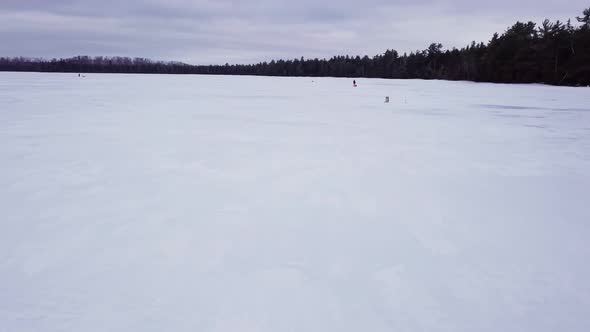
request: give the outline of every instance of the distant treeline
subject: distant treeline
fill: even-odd
[[[74,72],[97,73],[137,73],[182,74],[249,75],[278,76],[322,76],[343,77],[443,79],[506,83],[543,83],[561,85],[590,85],[590,7],[578,18],[579,26],[573,26],[570,19],[565,23],[546,20],[539,26],[532,22],[524,23],[518,22],[501,34],[496,33],[487,44],[473,42],[469,46],[459,49],[443,50],[441,43],[433,43],[425,50],[400,55],[396,50],[388,50],[383,54],[372,57],[335,56],[329,59],[307,59],[281,60],[248,65],[191,65],[175,62],[156,62],[143,58],[111,57],[92,57],[82,56],[66,59],[49,60],[24,58],[0,58],[0,71]]]

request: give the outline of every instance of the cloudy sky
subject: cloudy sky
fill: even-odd
[[[423,49],[432,42],[441,42],[447,48],[464,46],[472,40],[487,41],[495,31],[501,32],[518,20],[531,20],[539,22],[544,18],[566,20],[580,14],[589,4],[588,0],[481,0],[227,0],[0,0],[0,56],[65,57],[80,55],[138,56],[161,60],[176,60],[196,64],[253,63],[277,58],[326,57],[339,54],[372,55],[381,53],[389,47],[401,52]]]

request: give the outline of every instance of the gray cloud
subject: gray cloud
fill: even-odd
[[[391,47],[402,52],[421,49],[433,41],[441,42],[447,47],[467,45],[471,40],[487,41],[494,32],[501,32],[517,20],[533,20],[538,22],[545,18],[565,20],[576,16],[588,5],[587,0],[570,0],[566,3],[544,0],[499,0],[492,2],[480,2],[464,0],[403,0],[399,1],[375,0],[341,0],[337,1],[313,0],[286,1],[278,0],[101,0],[1,0],[0,6],[0,56],[66,57],[80,54],[138,56],[203,64],[214,63],[250,63],[278,58],[313,57],[327,57],[338,54],[378,54]]]

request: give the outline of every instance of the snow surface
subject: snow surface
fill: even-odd
[[[590,331],[590,89],[524,85],[502,85],[436,81],[356,79],[360,87],[352,89],[352,79],[120,75],[0,73],[0,332],[76,331],[486,331]]]

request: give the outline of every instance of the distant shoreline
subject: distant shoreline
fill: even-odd
[[[544,20],[539,26],[533,22],[517,22],[502,34],[495,33],[487,44],[474,42],[463,48],[444,49],[441,43],[431,43],[426,49],[402,54],[390,49],[374,57],[341,55],[326,59],[311,59],[275,60],[255,64],[191,65],[180,62],[153,61],[145,58],[91,56],[79,56],[62,59],[52,59],[17,57],[0,57],[0,71],[25,72],[137,74],[179,74],[296,77],[323,77],[444,80],[495,83],[533,83],[562,86],[590,86],[590,11],[589,7],[577,21],[582,25],[575,27],[570,20],[566,22]]]

